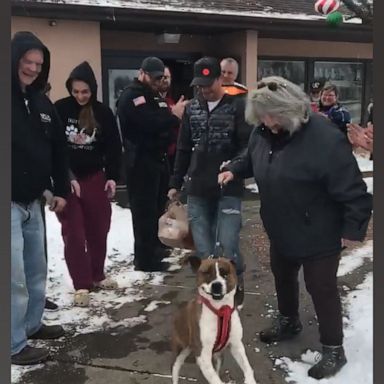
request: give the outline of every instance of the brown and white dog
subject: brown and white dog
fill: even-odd
[[[243,331],[238,311],[235,306],[234,299],[237,283],[236,271],[232,262],[224,258],[211,258],[202,260],[195,255],[188,259],[193,269],[197,274],[197,280],[198,292],[196,297],[181,306],[175,317],[172,345],[175,356],[172,368],[172,384],[178,384],[180,369],[188,355],[192,354],[196,357],[196,361],[209,384],[224,384],[219,375],[222,359],[222,351],[229,346],[231,353],[243,372],[245,379],[245,384],[256,384],[253,371],[249,363],[242,340]]]

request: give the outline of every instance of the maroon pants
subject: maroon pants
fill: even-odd
[[[72,279],[75,290],[82,289],[92,289],[93,283],[105,279],[104,266],[106,255],[107,236],[110,228],[111,216],[111,206],[104,189],[106,180],[103,172],[98,172],[82,179],[78,179],[81,189],[80,199],[73,193],[68,197],[66,206],[64,211],[57,216],[62,225],[62,234],[64,242],[64,253],[69,272]]]

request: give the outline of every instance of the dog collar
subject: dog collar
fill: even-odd
[[[205,305],[217,316],[218,320],[217,334],[215,343],[213,348],[213,352],[218,352],[222,350],[226,345],[228,341],[231,327],[231,316],[235,309],[235,307],[231,308],[229,305],[225,305],[217,309],[211,304],[209,300],[202,296],[198,294],[198,302]]]

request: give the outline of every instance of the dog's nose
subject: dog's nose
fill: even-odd
[[[222,288],[223,288],[221,283],[219,282],[213,282],[211,286],[211,290],[212,294],[222,294]]]

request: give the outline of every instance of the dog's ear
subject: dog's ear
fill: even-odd
[[[188,257],[188,261],[194,273],[198,273],[197,272],[201,264],[201,258],[200,258],[197,256],[193,255],[193,256]]]
[[[228,260],[232,266],[234,271],[236,272],[237,271],[237,267],[235,261],[231,259],[228,259]]]

